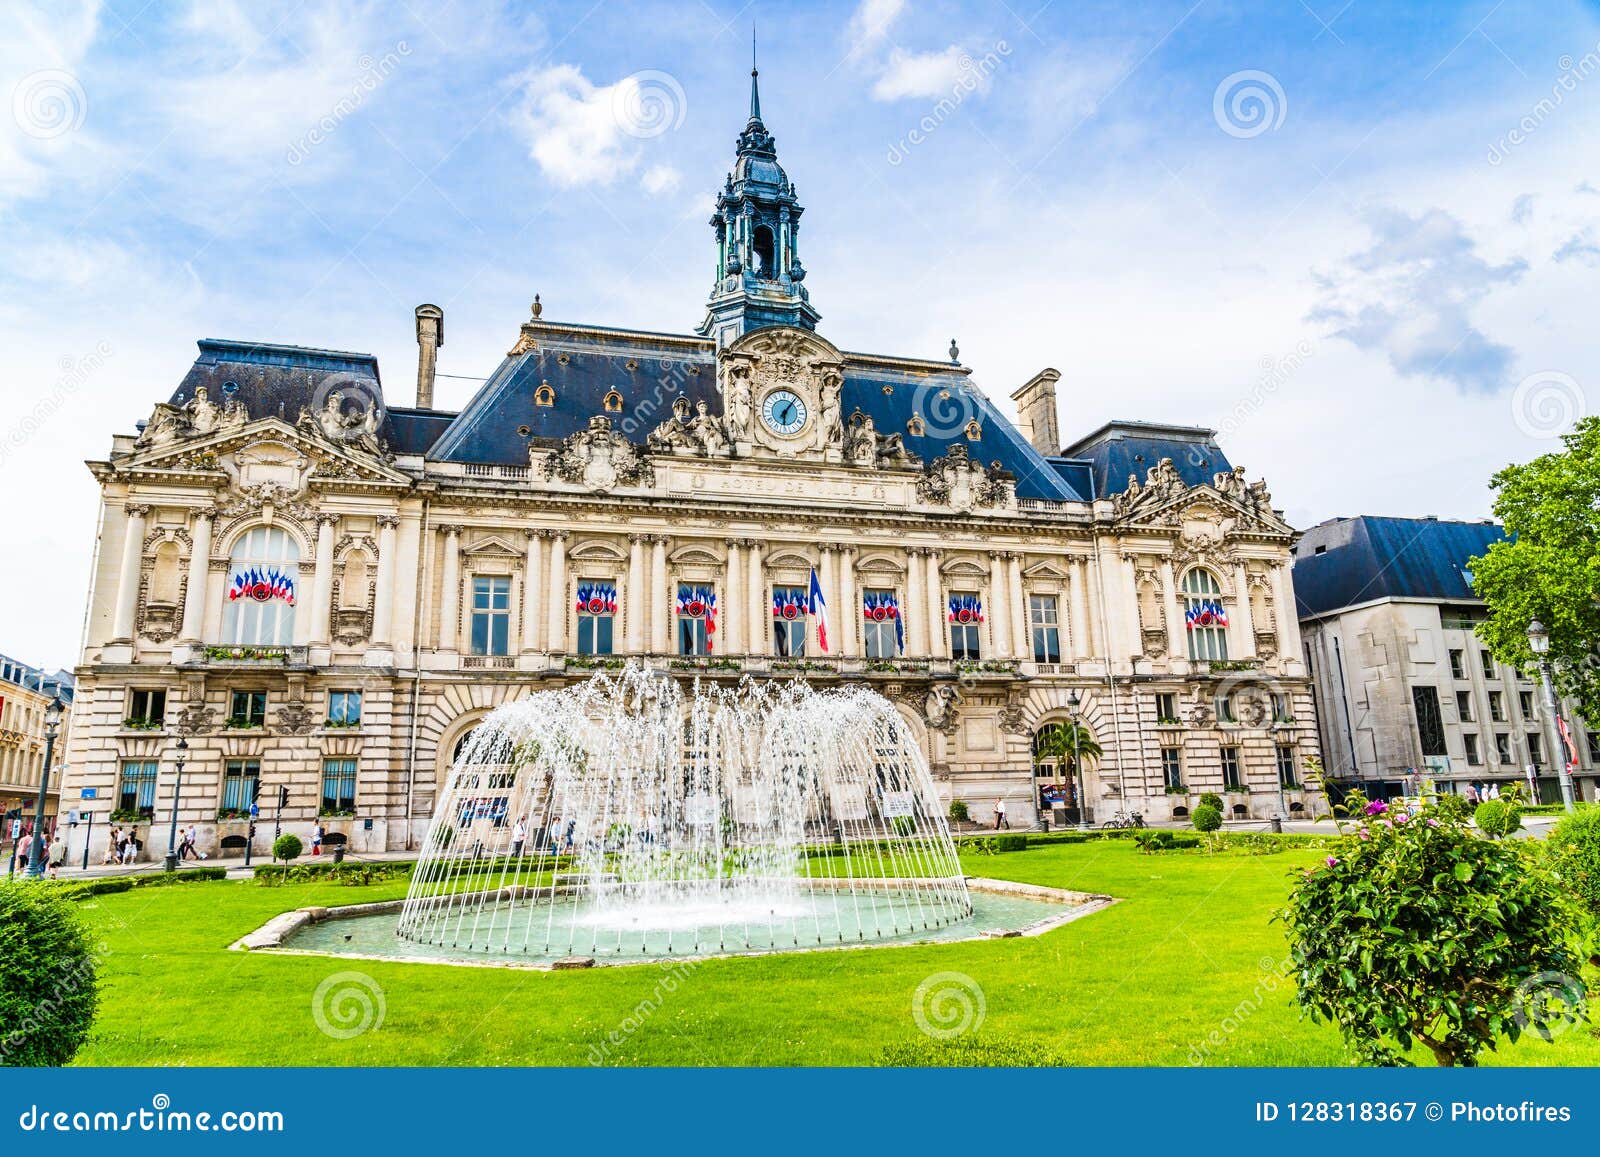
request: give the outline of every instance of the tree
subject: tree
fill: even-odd
[[[282,859],[287,863],[298,857],[303,849],[302,843],[297,835],[286,833],[277,837],[272,846],[273,860]]]
[[[1489,840],[1427,808],[1414,817],[1356,797],[1359,823],[1342,834],[1321,868],[1306,871],[1279,917],[1287,925],[1300,1005],[1313,1019],[1331,1021],[1363,1063],[1408,1066],[1407,1054],[1417,1043],[1427,1047],[1440,1066],[1475,1065],[1479,1053],[1530,1029],[1549,1040],[1551,1026],[1583,1017],[1580,916],[1545,857],[1530,841]]]
[[[69,1062],[87,1038],[98,1003],[97,970],[90,939],[72,906],[53,887],[35,882],[13,882],[0,885],[0,1064],[22,1066],[61,1066]]]
[[[1091,732],[1080,722],[1073,720],[1051,726],[1042,736],[1036,749],[1036,762],[1053,759],[1058,761],[1062,767],[1070,770],[1076,783],[1075,792],[1081,792],[1081,778],[1078,774],[1081,761],[1085,759],[1099,759],[1103,753],[1101,746],[1095,741]],[[1083,800],[1076,800],[1077,805],[1082,807]]]
[[[1199,831],[1209,833],[1219,830],[1222,825],[1222,812],[1220,808],[1207,804],[1201,804],[1195,808],[1192,817],[1193,826]]]
[[[1600,637],[1600,555],[1593,545],[1600,540],[1600,417],[1588,417],[1562,438],[1566,448],[1499,471],[1490,482],[1496,493],[1493,511],[1507,532],[1507,540],[1491,544],[1486,555],[1469,561],[1474,591],[1488,603],[1490,616],[1476,631],[1498,660],[1527,671],[1535,663],[1526,635],[1529,622],[1536,618],[1548,629],[1556,684],[1561,694],[1575,699],[1586,721],[1600,726],[1600,659],[1594,648]]]

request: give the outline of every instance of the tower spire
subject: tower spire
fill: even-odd
[[[753,22],[752,27],[752,59],[751,82],[750,113],[749,119],[753,122],[760,122],[761,118],[758,84],[758,71],[756,55],[756,30]]]

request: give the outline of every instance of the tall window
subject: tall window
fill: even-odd
[[[1419,745],[1424,756],[1441,756],[1447,753],[1445,736],[1437,689],[1431,686],[1415,686],[1412,690],[1418,733]]]
[[[704,656],[711,653],[711,642],[715,628],[716,596],[713,588],[700,585],[680,584],[676,607],[678,627],[678,652],[685,656]]]
[[[1483,674],[1486,679],[1496,679],[1496,669],[1495,662],[1491,653],[1486,650],[1480,652],[1480,661]]]
[[[1216,696],[1215,707],[1217,722],[1221,724],[1230,724],[1238,722],[1233,699],[1230,694]]]
[[[264,526],[251,529],[237,541],[231,553],[228,584],[222,631],[222,642],[230,644],[286,646],[293,642],[295,610],[299,591],[299,548],[284,529]]]
[[[1161,762],[1163,777],[1166,786],[1172,788],[1179,788],[1183,786],[1182,771],[1181,749],[1176,746],[1162,746],[1161,751]]]
[[[865,653],[868,659],[893,659],[903,650],[904,627],[896,593],[891,589],[867,588],[863,593],[863,626]]]
[[[1519,691],[1519,706],[1522,717],[1526,722],[1535,719],[1535,712],[1533,694],[1529,691]]]
[[[259,760],[228,760],[224,766],[223,791],[220,808],[245,813],[258,796],[260,769]]]
[[[795,586],[774,586],[772,600],[774,653],[779,656],[799,657],[805,654],[806,618],[805,611],[809,593],[806,588]]]
[[[1495,733],[1496,763],[1503,765],[1507,765],[1513,762],[1510,738],[1508,733]]]
[[[976,592],[953,592],[949,599],[948,616],[952,660],[975,661],[981,659],[981,629],[984,616],[981,598]]]
[[[1029,595],[1029,614],[1032,642],[1033,658],[1036,663],[1055,664],[1060,662],[1060,636],[1057,598],[1052,595]]]
[[[1458,712],[1458,717],[1461,722],[1471,722],[1473,719],[1471,691],[1457,691],[1456,697]]]
[[[1239,748],[1232,746],[1225,746],[1220,749],[1224,785],[1228,788],[1239,788],[1243,786]]]
[[[230,694],[230,707],[227,723],[234,728],[252,728],[264,726],[267,703],[267,695],[266,691],[248,690],[233,690]]]
[[[1177,722],[1179,718],[1178,713],[1177,694],[1172,692],[1162,692],[1155,695],[1157,722]]]
[[[1277,772],[1280,786],[1287,789],[1299,788],[1296,763],[1296,750],[1293,744],[1278,744],[1275,751]]]
[[[1541,768],[1544,762],[1542,742],[1540,734],[1536,732],[1529,732],[1526,737],[1529,762]]]
[[[356,760],[351,758],[324,759],[320,813],[329,814],[355,810]]]
[[[510,578],[501,576],[474,576],[472,582],[471,654],[482,656],[503,656],[509,653]]]
[[[1226,630],[1227,616],[1221,602],[1221,589],[1214,575],[1203,569],[1195,568],[1186,573],[1181,582],[1188,639],[1189,659],[1225,661],[1228,657]]]
[[[1503,692],[1497,691],[1490,691],[1488,695],[1491,721],[1502,722],[1506,721]]]
[[[1482,764],[1482,755],[1478,734],[1466,733],[1464,737],[1466,757],[1468,764],[1472,766],[1478,766]]]
[[[611,582],[579,582],[577,598],[578,628],[578,653],[584,655],[611,655],[614,648],[614,624],[617,607],[616,588]]]
[[[118,809],[122,811],[138,811],[147,816],[153,815],[158,768],[157,761],[129,761],[123,763],[119,782]]]
[[[362,693],[358,691],[329,691],[328,723],[343,726],[354,726],[360,723],[362,708]]]
[[[1451,649],[1449,653],[1449,662],[1452,678],[1459,680],[1466,679],[1466,675],[1463,650]]]

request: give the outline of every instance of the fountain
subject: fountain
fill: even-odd
[[[903,939],[942,929],[971,917],[972,906],[932,779],[908,725],[888,701],[863,686],[816,691],[802,682],[742,682],[736,689],[695,685],[687,695],[674,679],[631,665],[563,690],[537,692],[497,709],[471,734],[443,786],[396,932],[406,939],[447,949],[544,957],[613,956],[626,958],[778,950]]]

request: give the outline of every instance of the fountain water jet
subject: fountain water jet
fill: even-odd
[[[862,686],[816,691],[802,682],[743,682],[736,690],[696,685],[686,696],[676,680],[630,665],[615,676],[599,674],[582,685],[534,694],[496,709],[470,736],[441,792],[398,927],[401,937],[445,947],[536,955],[662,955],[775,949],[864,942],[943,927],[972,914],[965,883],[926,763],[907,724],[887,700]],[[520,857],[513,845],[519,820],[527,831]]]

